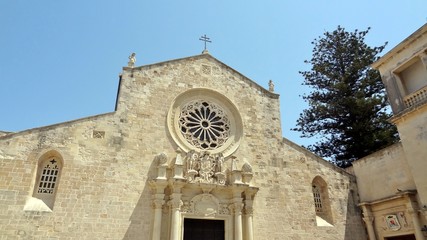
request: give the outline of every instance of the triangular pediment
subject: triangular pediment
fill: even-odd
[[[246,81],[249,86],[256,88],[273,98],[278,98],[279,94],[270,91],[266,89],[253,80],[247,77],[243,74],[226,64],[216,58],[208,53],[202,53],[202,54],[181,58],[164,61],[156,63],[148,64],[140,66],[130,67],[124,67],[123,70],[126,71],[131,71],[148,69],[156,67],[175,65],[184,62],[194,63],[202,59],[205,59],[222,69],[226,69],[231,72],[239,76]]]

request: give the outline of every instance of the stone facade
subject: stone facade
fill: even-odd
[[[130,64],[121,74],[116,108],[114,112],[15,133],[0,133],[0,239],[182,239],[185,230],[184,219],[223,219],[226,240],[299,239],[367,239],[361,217],[355,177],[283,138],[280,124],[279,95],[265,89],[208,54],[204,54],[140,67]],[[315,184],[319,183],[322,207],[316,210],[312,191]],[[205,120],[194,120],[199,113]],[[43,180],[55,185],[43,186]],[[54,167],[57,175],[49,177]],[[207,133],[202,138],[198,131]]]
[[[401,138],[401,142],[357,161],[353,163],[353,169],[357,179],[363,212],[370,239],[387,239],[393,237],[401,239],[413,239],[422,240],[426,239],[427,231],[427,175],[425,170],[427,166],[426,158],[427,154],[427,23],[373,64],[380,72],[387,91],[394,115],[391,120],[397,127]]]

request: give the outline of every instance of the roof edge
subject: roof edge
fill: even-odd
[[[112,115],[116,112],[110,112],[106,113],[90,116],[76,119],[68,121],[57,123],[50,125],[32,128],[16,132],[10,132],[9,134],[2,136],[0,136],[0,140],[6,139],[15,136],[27,133],[30,133],[34,131],[40,131],[53,129],[57,127],[59,127],[63,125],[67,125],[88,120],[106,116],[108,115]]]
[[[226,64],[214,57],[210,54],[210,53],[207,52],[187,57],[180,58],[168,60],[160,62],[144,65],[136,67],[123,67],[123,71],[126,71],[141,70],[145,68],[156,66],[160,66],[161,65],[184,60],[189,59],[210,58],[229,69],[238,74],[242,77],[250,81],[250,83],[257,87],[258,88],[270,97],[276,99],[278,99],[280,95],[276,93],[272,92],[271,92],[253,80],[249,78],[235,69]]]
[[[356,181],[356,176],[348,172],[344,169],[339,167],[328,161],[313,153],[307,149],[295,143],[284,137],[282,138],[282,142],[284,142],[295,148],[301,152],[308,155],[319,162],[320,163],[324,164],[329,167],[336,171],[348,176],[348,177],[352,178],[352,180]]]
[[[414,32],[393,48],[375,62],[371,64],[371,68],[372,67],[376,69],[386,62],[394,55],[399,52],[403,49],[408,45],[414,41],[419,37],[424,34],[427,33],[427,23],[426,23]]]

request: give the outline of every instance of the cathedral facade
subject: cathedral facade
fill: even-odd
[[[199,55],[143,66],[135,66],[134,55],[121,73],[115,111],[90,117],[14,133],[0,132],[0,239],[139,239],[168,240],[213,239],[217,240],[308,239],[366,239],[367,235],[361,213],[355,176],[335,166],[282,137],[279,108],[279,95],[275,93],[273,83],[267,90],[205,52]]]

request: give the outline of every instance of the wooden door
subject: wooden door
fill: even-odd
[[[225,232],[224,228],[225,226],[223,220],[214,220],[194,219],[190,219],[186,218],[184,221],[184,240],[225,240]]]

